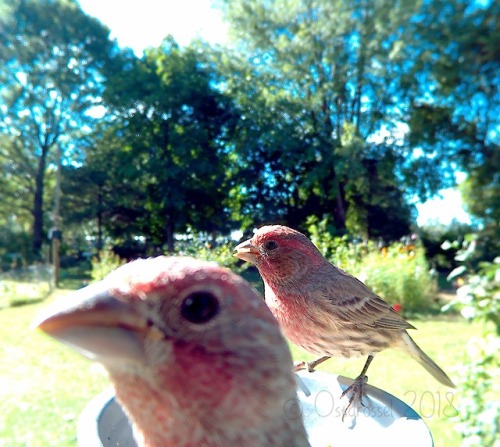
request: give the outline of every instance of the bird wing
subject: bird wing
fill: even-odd
[[[319,281],[317,283],[327,285],[320,288],[320,294],[327,298],[329,310],[341,321],[349,324],[364,325],[375,328],[398,330],[411,329],[416,329],[396,312],[391,306],[372,291],[361,281],[348,273],[329,264],[327,271],[323,270],[320,274],[327,276],[332,280],[328,281]]]
[[[329,305],[334,307],[333,311],[338,318],[346,323],[366,325],[371,327],[397,330],[406,329],[416,329],[396,312],[392,308],[389,304],[374,294],[370,296],[351,296],[329,300]]]

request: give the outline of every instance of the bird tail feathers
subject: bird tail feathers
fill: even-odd
[[[406,331],[403,334],[403,342],[402,348],[409,354],[429,372],[436,380],[445,385],[454,389],[455,385],[454,384],[445,372],[417,345]]]

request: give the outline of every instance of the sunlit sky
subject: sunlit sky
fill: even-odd
[[[212,7],[210,0],[79,0],[80,5],[86,13],[97,18],[111,29],[111,37],[117,40],[120,46],[132,48],[137,55],[141,56],[145,48],[158,46],[164,37],[171,34],[180,45],[187,45],[193,38],[200,37],[211,43],[224,43],[227,37],[227,29],[218,10]],[[463,222],[470,222],[470,218],[464,210],[459,192],[453,189],[441,190],[440,196],[417,205],[419,215],[417,221],[420,226],[429,221],[436,221],[447,224],[454,218]]]
[[[88,14],[97,18],[111,29],[111,37],[116,38],[121,47],[131,47],[137,55],[141,56],[144,48],[158,46],[164,37],[171,34],[180,45],[187,45],[193,38],[200,37],[211,43],[220,43],[226,40],[227,28],[222,19],[220,12],[216,9],[212,8],[210,0],[79,0],[80,7]]]

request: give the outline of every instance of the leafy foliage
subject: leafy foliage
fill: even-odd
[[[102,250],[99,257],[95,257],[91,259],[91,277],[93,281],[99,281],[101,280],[114,270],[125,263],[126,261],[122,259],[115,253],[110,249]]]
[[[401,242],[397,242],[388,246],[384,244],[371,241],[350,240],[346,237],[332,237],[325,228],[326,221],[317,223],[311,222],[309,228],[313,242],[327,259],[360,279],[377,294],[391,304],[401,306],[404,311],[410,313],[428,313],[433,306],[436,292],[436,282],[431,272],[422,247],[411,237],[406,238]]]
[[[233,255],[234,251],[234,241],[230,241],[224,238],[217,241],[209,242],[192,236],[191,238],[178,244],[177,255],[186,256],[190,256],[209,261],[213,261],[220,265],[230,269],[236,272],[241,272],[242,268],[238,265],[242,263]]]
[[[490,261],[500,253],[500,145],[493,145],[483,150],[484,156],[481,162],[470,168],[468,178],[460,186],[463,200],[467,210],[472,215],[480,222],[481,226],[478,239],[482,245],[476,249],[476,254],[480,253],[480,258]]]
[[[496,378],[500,365],[498,353],[500,345],[500,258],[498,257],[492,262],[486,262],[480,263],[477,271],[470,271],[464,284],[457,290],[457,299],[444,309],[452,307],[460,309],[462,315],[469,321],[479,322],[483,323],[483,335],[470,340],[466,352],[466,358],[461,366],[459,387],[461,399],[458,408],[458,428],[464,440],[462,445],[467,446],[495,447],[498,442],[498,434],[500,430],[500,403],[492,397],[500,390]],[[475,241],[473,239],[457,256],[464,262],[463,266],[458,268],[450,274],[450,279],[468,271],[467,267],[468,261],[474,254]]]
[[[460,374],[460,381],[458,385],[460,392],[460,401],[457,406],[458,410],[457,418],[459,422],[456,427],[463,439],[462,445],[468,447],[496,447],[498,443],[498,435],[500,431],[500,403],[492,397],[493,391],[497,386],[494,371],[499,369],[498,353],[500,346],[499,338],[490,334],[481,339],[475,338],[469,341],[467,348],[467,360],[461,365]]]
[[[426,252],[427,259],[432,266],[439,271],[448,273],[459,265],[455,257],[462,244],[470,233],[477,228],[468,224],[459,222],[455,220],[446,225],[436,222],[430,222],[419,228],[418,233]]]
[[[67,236],[99,250],[107,243],[121,247],[124,258],[173,250],[177,235],[205,232],[213,239],[240,227],[245,231],[263,223],[282,223],[306,231],[312,222],[327,221],[327,231],[334,236],[396,241],[409,232],[416,213],[410,201],[427,198],[445,186],[454,185],[457,168],[469,174],[462,188],[467,205],[484,227],[485,257],[491,260],[498,246],[497,189],[499,95],[498,90],[498,2],[382,0],[347,3],[340,0],[217,1],[232,26],[234,40],[225,47],[211,47],[199,41],[181,49],[170,36],[157,48],[149,48],[142,57],[116,47],[106,28],[80,10],[75,0],[6,1],[1,10],[0,75],[0,166],[5,174],[0,180],[0,226],[26,236],[32,226],[35,252],[39,252],[47,222],[55,219],[44,204],[53,198],[54,164],[62,153],[62,216]]]
[[[76,137],[78,131],[90,123],[90,117],[85,113],[95,105],[102,90],[102,77],[101,70],[112,45],[108,38],[109,31],[98,21],[85,15],[74,1],[30,1],[7,0],[9,14],[2,16],[0,26],[0,164],[6,175],[0,182],[3,192],[0,205],[11,212],[20,206],[32,214],[33,224],[33,253],[39,256],[44,236],[44,200],[45,175],[55,147],[63,148],[68,158],[75,146],[70,137]]]

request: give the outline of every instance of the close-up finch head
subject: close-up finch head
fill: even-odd
[[[104,365],[115,388],[116,396],[132,422],[137,440],[140,446],[158,447],[198,445],[215,446],[243,445],[248,446],[281,445],[308,446],[302,420],[288,420],[283,411],[284,402],[295,397],[295,383],[290,352],[276,321],[260,296],[249,284],[237,275],[215,264],[184,257],[161,257],[134,261],[119,268],[102,281],[77,291],[74,296],[41,318],[37,325],[42,330],[86,356]]]

